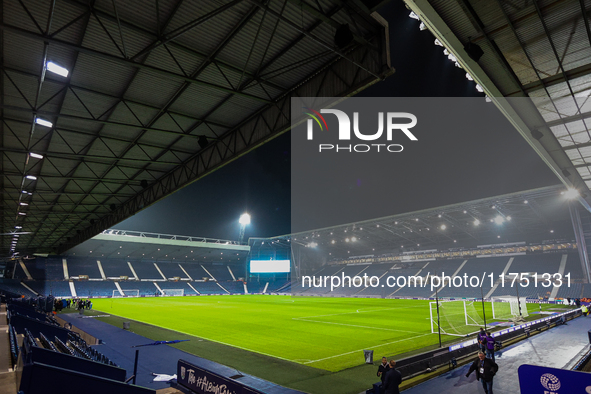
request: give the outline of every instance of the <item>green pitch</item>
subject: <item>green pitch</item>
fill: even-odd
[[[221,296],[93,299],[93,309],[187,334],[254,352],[330,371],[338,371],[364,363],[363,350],[374,350],[374,357],[393,356],[438,344],[438,336],[431,333],[428,301],[416,300],[335,298],[307,298],[299,297],[250,295],[246,296]],[[443,336],[442,341],[462,339],[458,337]],[[487,315],[491,316],[490,305],[487,305]]]

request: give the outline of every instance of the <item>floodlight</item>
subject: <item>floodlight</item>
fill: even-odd
[[[564,195],[566,199],[571,200],[576,198],[579,196],[579,192],[576,189],[572,188],[568,188]]]
[[[55,63],[50,61],[46,63],[46,69],[49,71],[64,77],[68,77],[69,71],[65,68],[60,66]]]
[[[507,221],[511,221],[511,216],[507,216],[506,219]]]
[[[247,213],[245,213],[240,216],[239,223],[242,225],[246,225],[250,224],[251,218],[251,216]]]
[[[348,238],[346,238],[345,241],[348,242],[351,240]]]
[[[356,242],[357,240],[357,238],[356,237],[352,237],[351,240],[352,242]]]
[[[43,126],[51,128],[53,126],[52,122],[45,120],[41,118],[35,118],[35,123],[40,125]]]
[[[22,226],[15,226],[15,229],[22,229]]]
[[[39,159],[43,159],[43,156],[39,154],[35,153],[31,153],[33,152],[29,153],[30,157],[36,158]]]
[[[447,57],[449,57],[447,58],[453,62],[457,62],[457,58],[454,55],[450,53]]]
[[[466,73],[466,77],[469,81],[473,81],[473,80],[472,76],[468,73]]]
[[[33,180],[37,180],[37,177],[36,177],[32,175],[28,175],[27,174],[26,179]]]
[[[425,26],[424,22],[421,22],[420,26],[419,27],[420,30],[423,31],[427,29],[426,24]]]
[[[409,15],[409,17],[413,19],[420,20],[417,14],[413,12],[412,11]]]
[[[478,219],[475,219],[473,223],[476,227],[477,226],[481,223]]]
[[[19,215],[21,215],[25,216],[27,214],[23,212],[18,212]]]
[[[434,42],[435,44],[435,45],[443,47],[443,44],[436,38]]]
[[[24,206],[28,206],[29,204],[24,202],[20,202],[19,205]]]
[[[482,86],[478,84],[477,83],[476,88],[477,91],[482,93],[483,91],[484,93],[484,90]]]
[[[497,225],[501,225],[505,220],[501,215],[497,215],[494,219],[494,221]]]
[[[442,224],[440,228],[442,229],[440,230],[444,230],[448,227],[444,224],[443,225]]]

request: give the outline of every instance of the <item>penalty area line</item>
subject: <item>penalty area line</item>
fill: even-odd
[[[393,344],[421,337],[428,335],[431,335],[431,333],[427,333],[429,334],[424,334],[404,339],[391,342],[374,346],[366,347],[362,349],[352,351],[340,354],[319,359],[303,363],[305,364],[309,364],[334,358],[339,357],[358,352],[371,348],[376,348]]]
[[[411,331],[395,329],[385,328],[367,326],[342,323],[333,322],[321,321],[313,320],[302,318],[292,318],[293,320],[304,321],[320,323],[327,324],[339,325],[353,327],[369,329],[381,330],[398,332],[411,333],[415,335],[416,331]]]

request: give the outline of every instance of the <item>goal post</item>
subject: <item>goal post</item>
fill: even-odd
[[[162,289],[162,295],[165,296],[184,296],[184,289]]]
[[[439,326],[438,328],[437,309],[437,302],[430,302],[431,333],[438,333],[440,328],[442,334],[458,336],[465,336],[479,331],[475,327],[483,326],[484,322],[474,305],[474,301],[464,300],[456,301],[439,301]]]
[[[112,296],[113,298],[132,297],[139,297],[139,289],[132,289],[128,290],[124,289],[121,289],[121,293],[117,288],[117,290],[113,290],[113,294]]]
[[[523,297],[518,299],[514,296],[502,296],[498,297],[493,297],[491,300],[493,316],[493,319],[499,320],[506,319],[512,319],[519,318],[520,316],[524,318],[529,316],[526,299]]]

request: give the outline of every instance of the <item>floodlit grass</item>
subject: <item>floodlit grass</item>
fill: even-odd
[[[299,297],[250,295],[246,296],[221,296],[93,299],[94,309],[107,313],[146,323],[258,353],[330,371],[338,371],[363,364],[363,349],[373,350],[377,359],[384,355],[390,357],[438,344],[438,336],[431,333],[428,301],[418,300],[367,299],[345,298],[307,298]],[[492,316],[490,304],[485,304],[487,316]],[[444,342],[458,337],[442,336]],[[531,305],[530,313],[539,307]]]

